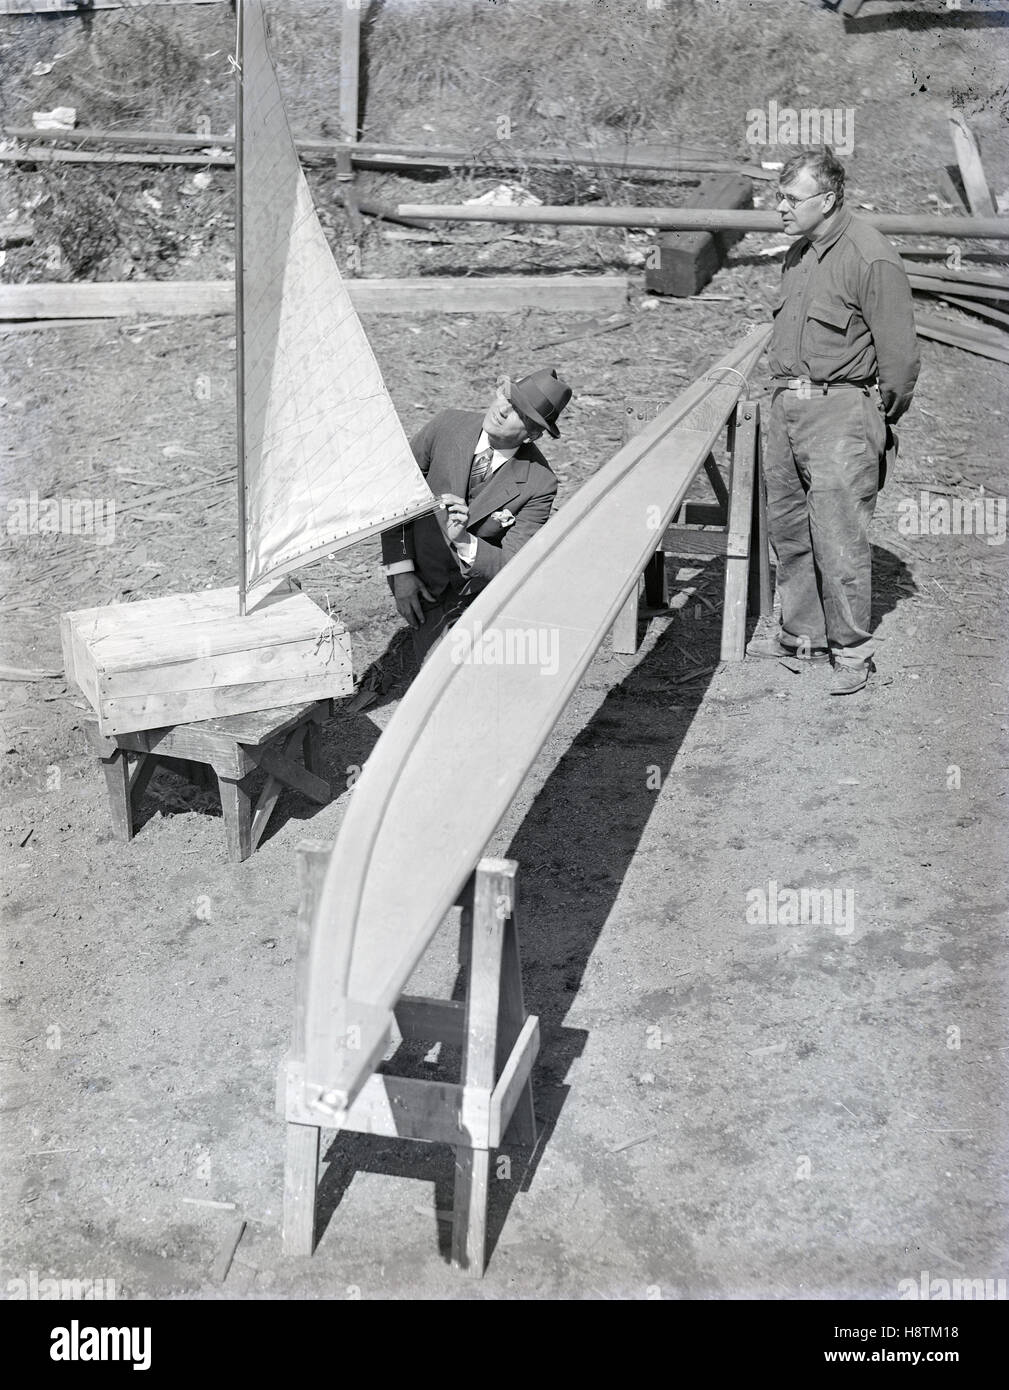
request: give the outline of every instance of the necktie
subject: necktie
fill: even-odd
[[[488,448],[475,456],[471,467],[467,500],[473,497],[490,474],[493,457],[493,448]]]

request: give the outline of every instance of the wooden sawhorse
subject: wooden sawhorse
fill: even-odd
[[[283,787],[291,787],[318,804],[327,804],[331,798],[330,785],[319,776],[319,727],[333,712],[329,699],[254,713],[228,716],[169,727],[103,736],[94,717],[83,721],[89,748],[101,761],[107,784],[114,835],[125,842],[133,838],[135,813],[161,758],[172,758],[210,767],[217,780],[225,825],[229,859],[237,862],[249,858],[258,846]],[[248,781],[258,767],[268,774],[266,782],[253,805]],[[304,766],[294,760],[300,754]]]
[[[530,1075],[539,1047],[538,1019],[525,1013],[516,920],[516,862],[484,858],[457,900],[463,909],[459,959],[465,975],[465,1001],[402,995],[393,1012],[403,1040],[425,1040],[463,1048],[460,1083],[409,1078],[374,1072],[348,1110],[340,1130],[448,1144],[455,1150],[452,1263],[481,1278],[486,1264],[487,1213],[492,1153],[509,1133],[519,1145],[534,1146],[536,1131]],[[314,1251],[321,1126],[318,1116],[303,1104],[305,1025],[311,932],[331,845],[305,841],[298,847],[301,894],[297,928],[295,1014],[292,1052],[279,1069],[277,1108],[287,1121],[283,1230],[283,1253],[293,1256],[310,1256]]]
[[[725,482],[711,453],[703,465],[716,499],[715,503],[684,502],[657,545],[656,552],[648,562],[643,574],[646,612],[660,612],[669,608],[665,555],[709,557],[721,554],[726,556],[725,585],[720,660],[743,660],[747,608],[770,618],[773,606],[769,559],[765,492],[761,460],[759,402],[743,399],[729,418],[727,443],[731,469],[729,485]],[[611,639],[613,651],[633,655],[638,646],[640,584],[629,597],[614,624]],[[629,438],[644,422],[649,410],[643,405],[626,409],[625,432]]]

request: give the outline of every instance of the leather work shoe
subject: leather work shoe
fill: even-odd
[[[855,693],[866,686],[869,673],[872,668],[870,663],[855,665],[848,665],[836,664],[832,673],[829,695],[834,696],[845,695]]]
[[[775,635],[755,635],[745,647],[746,656],[777,659],[788,658],[815,663],[826,663],[830,657],[826,648],[793,647],[786,645]]]

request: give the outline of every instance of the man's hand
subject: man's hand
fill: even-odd
[[[430,602],[434,601],[432,596],[415,572],[402,572],[392,575],[393,593],[397,609],[401,617],[413,628],[418,628],[424,620],[424,612],[421,602],[422,598]]]
[[[444,504],[444,518],[440,520],[447,539],[450,543],[458,539],[466,529],[469,517],[467,504],[464,499],[452,494],[442,494],[440,501]]]

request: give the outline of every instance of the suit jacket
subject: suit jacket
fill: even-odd
[[[464,569],[446,538],[437,518],[430,514],[382,533],[383,562],[388,564],[410,558],[418,575],[436,598],[451,585],[468,582],[469,592],[480,591],[549,517],[559,483],[541,452],[530,442],[525,443],[486,480],[470,501],[469,533],[479,538],[473,565]],[[434,494],[449,492],[465,499],[472,460],[483,425],[484,411],[446,410],[434,417],[411,441],[412,451]],[[490,514],[507,508],[517,520],[505,529]]]

